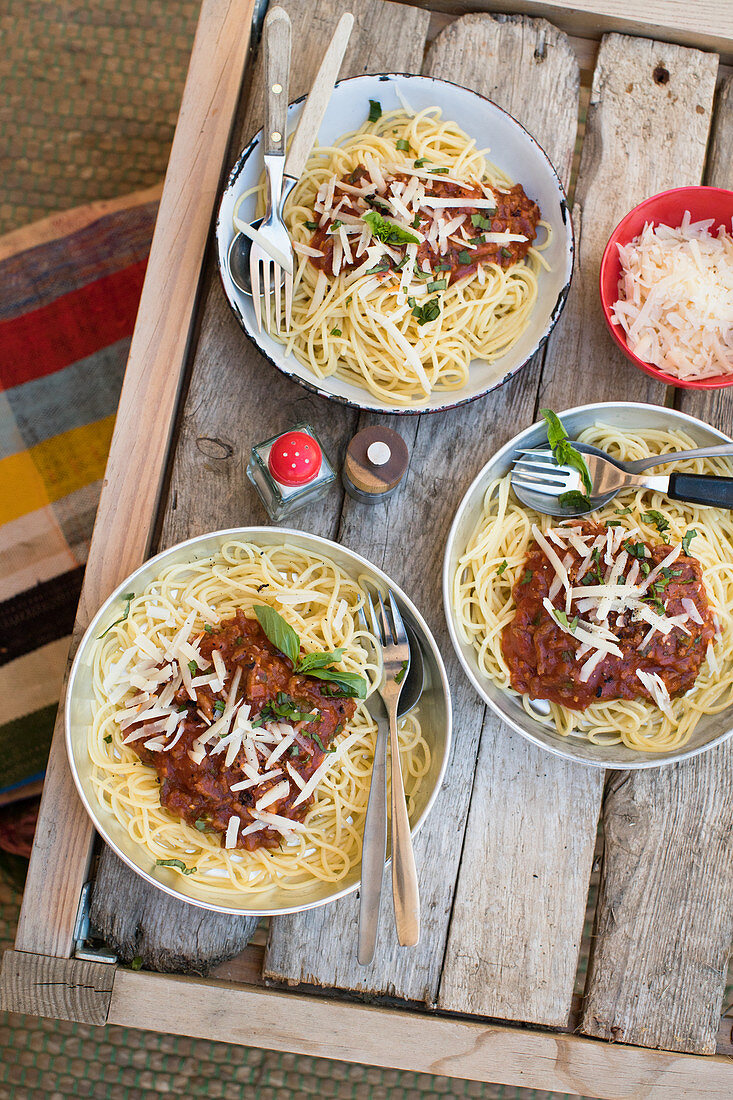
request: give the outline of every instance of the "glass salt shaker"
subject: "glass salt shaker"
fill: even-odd
[[[257,491],[271,519],[278,522],[300,508],[326,494],[336,479],[336,474],[312,427],[306,423],[300,423],[285,432],[253,446],[247,468],[247,475]]]

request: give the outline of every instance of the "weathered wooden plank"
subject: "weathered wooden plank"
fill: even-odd
[[[510,12],[544,17],[568,34],[596,38],[607,32],[620,31],[628,34],[667,41],[719,52],[729,62],[733,61],[733,10],[727,0],[700,0],[687,4],[680,0],[647,0],[642,4],[629,0],[403,0],[458,15],[470,11]]]
[[[3,955],[0,976],[0,1008],[7,1011],[100,1025],[106,1022],[116,970],[115,966],[109,964],[59,958],[18,951],[9,950]]]
[[[460,837],[466,818],[484,709],[456,661],[439,608],[443,546],[458,500],[490,452],[533,416],[539,363],[534,363],[507,387],[466,408],[398,424],[411,449],[411,468],[404,492],[384,506],[366,508],[347,499],[339,537],[377,562],[407,588],[427,617],[447,662],[454,703],[455,744],[444,788],[416,845],[423,910],[422,943],[408,952],[396,947],[390,903],[382,909],[377,954],[370,968],[355,964],[358,902],[353,897],[338,904],[339,941],[326,933],[336,910],[273,921],[265,965],[267,976],[435,1001],[451,914],[453,918],[441,994],[441,1006],[483,1012],[485,990],[473,990],[478,999],[474,1005],[464,983],[459,953],[466,950],[470,904],[467,899],[483,876],[486,838],[469,820],[455,906],[452,894],[460,857]],[[567,180],[575,137],[578,88],[578,66],[564,36],[542,21],[467,16],[447,28],[430,48],[424,72],[451,79],[489,96],[517,116],[545,147]],[[588,820],[582,790],[573,790],[570,800],[577,812],[566,817],[575,835],[586,837],[591,856],[600,794],[599,780],[578,768],[579,785],[597,789]],[[517,778],[517,800],[536,799],[539,784],[546,783],[549,798],[565,770],[538,751],[536,765]],[[527,752],[516,736],[490,718],[485,736],[496,752],[490,766],[502,774],[514,754]],[[587,887],[587,873],[577,892],[569,892],[577,908],[570,937],[566,927],[558,928],[558,950],[563,953],[567,939],[576,946],[567,966],[568,999],[572,988]],[[473,797],[492,817],[507,810],[487,781],[485,760],[476,778]],[[563,846],[544,829],[533,841],[546,864],[551,863]],[[537,982],[537,975],[525,972],[512,1014],[520,1018]],[[529,876],[526,913],[542,912],[542,892]],[[513,835],[495,861],[500,865],[522,857]],[[504,883],[482,900],[484,914],[508,897]],[[473,936],[467,951],[483,951],[486,928]],[[363,417],[360,426],[378,421],[373,417]]]
[[[703,165],[717,65],[716,56],[659,42],[609,35],[603,39],[594,75],[575,197],[582,219],[575,278],[561,321],[550,340],[541,389],[541,403],[557,409],[597,401],[621,399],[664,403],[665,387],[632,365],[616,347],[606,329],[599,306],[598,276],[603,249],[615,225],[631,208],[650,195],[667,188],[699,182]],[[579,218],[574,218],[577,235]]]
[[[729,743],[691,761],[656,772],[614,776],[606,796],[603,815],[606,842],[593,952],[589,973],[582,1025],[583,1032],[642,1045],[707,1054],[715,1051],[733,927],[733,747]],[[733,145],[733,101],[730,82],[722,89],[714,122],[713,138],[706,176],[708,183],[729,186]],[[733,429],[733,395],[728,391],[677,390],[677,406],[730,434]]]
[[[91,546],[72,645],[72,654],[93,613],[114,587],[146,558],[157,516],[158,502],[196,302],[203,257],[249,40],[252,2],[206,0],[202,9],[157,222]],[[62,693],[16,940],[17,949],[65,957],[72,951],[72,936],[81,888],[87,873],[93,830],[75,789],[67,762],[64,742]]]
[[[152,888],[145,889],[146,883],[107,847],[96,869],[90,907],[90,921],[93,936],[101,938],[126,964],[139,957],[146,969],[166,972],[207,974],[213,966],[239,953],[257,928],[258,917],[237,917],[205,911]]]
[[[440,1007],[495,1016],[565,1025],[569,1014],[600,802],[601,776],[587,769],[567,764],[526,743],[488,711],[483,731],[440,990]],[[498,21],[471,15],[448,29],[429,55],[429,64],[448,76],[451,39],[471,67],[473,80],[481,81],[479,88],[515,115],[545,147],[565,184],[569,179],[577,122],[579,73],[576,59],[565,36],[547,23],[506,16]],[[513,431],[533,418],[533,408],[523,420],[513,408],[507,420]],[[487,56],[493,60],[488,73],[484,60]],[[537,813],[544,819],[537,829]]]
[[[729,1096],[733,1088],[733,1060],[724,1056],[703,1059],[592,1041],[577,1036],[463,1020],[432,1013],[368,1006],[207,980],[202,981],[117,970],[108,1022],[220,1041],[413,1071],[603,1098],[607,1100],[710,1100]]]
[[[163,515],[160,549],[200,533],[222,527],[270,522],[244,472],[251,445],[299,421],[309,421],[323,438],[329,455],[339,464],[356,424],[356,412],[312,395],[277,372],[243,335],[224,297],[212,257],[205,278],[206,292],[188,392],[183,410],[167,502]],[[118,896],[124,893],[126,910],[121,943],[141,942],[147,958],[159,968],[200,970],[238,953],[248,941],[254,924],[240,918],[219,918],[208,926],[206,938],[200,937],[201,911],[184,903],[176,911],[176,928],[168,927],[158,914],[168,906],[161,894],[133,873],[106,848],[101,852],[98,883],[104,881],[104,892],[95,885],[93,903],[96,925],[113,932],[119,927]],[[427,13],[378,0],[320,0],[317,7],[294,0],[282,0],[293,24],[290,94],[293,99],[309,90],[327,43],[343,11],[352,10],[356,21],[340,75],[356,75],[373,70],[415,71],[421,63],[428,20]],[[338,529],[342,491],[334,488],[328,497],[294,516],[287,524],[335,539]],[[257,60],[243,118],[236,131],[230,149],[230,163],[262,123],[262,59]],[[130,926],[131,912],[140,915],[138,930]]]

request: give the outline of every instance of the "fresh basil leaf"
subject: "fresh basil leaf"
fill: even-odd
[[[300,653],[300,641],[296,632],[276,610],[268,605],[257,605],[253,609],[263,631],[272,644],[295,665],[298,661]]]
[[[412,314],[417,320],[418,327],[437,319],[441,312],[439,299],[435,298],[427,302],[422,306],[414,304],[412,308]]]
[[[308,675],[313,668],[323,668],[337,663],[342,660],[345,651],[345,647],[341,647],[329,652],[316,652],[307,654],[299,660],[296,671]]]
[[[579,617],[577,614],[570,622],[565,611],[553,608],[553,613],[558,622],[572,633],[574,633],[579,621]]]
[[[394,245],[413,243],[419,243],[418,238],[403,227],[383,217],[376,211],[371,211],[362,216],[362,220],[369,225],[373,236],[384,243]]]
[[[690,545],[692,538],[696,537],[698,533],[695,529],[689,529],[684,536],[682,540],[682,550],[685,555],[688,555],[690,550]]]
[[[333,669],[312,669],[308,674],[313,677],[336,684],[341,690],[342,694],[361,699],[366,698],[367,682],[364,677],[355,673]]]
[[[540,411],[547,425],[547,437],[555,459],[558,465],[569,465],[578,470],[588,495],[592,492],[592,481],[585,461],[580,453],[573,446],[562,423],[555,413],[549,409],[541,409]]]
[[[125,600],[126,604],[124,612],[121,617],[111,624],[102,634],[98,636],[99,640],[103,639],[115,626],[127,620],[129,613],[132,600],[135,598],[135,593],[129,593],[122,596],[121,598]]]
[[[592,504],[589,498],[577,490],[573,490],[559,495],[558,500],[562,507],[577,508],[584,510],[592,510]]]
[[[315,732],[308,734],[311,738],[320,748],[324,753],[332,753],[336,751],[335,745],[327,749],[324,745],[319,735]]]

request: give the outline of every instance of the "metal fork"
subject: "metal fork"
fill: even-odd
[[[261,332],[261,295],[264,295],[267,330],[271,330],[271,288],[274,293],[276,325],[278,333],[281,327],[283,281],[285,293],[285,324],[289,329],[292,306],[293,274],[293,251],[291,241],[282,217],[284,202],[292,186],[283,190],[291,39],[291,20],[283,8],[275,7],[269,11],[264,23],[265,119],[263,134],[264,162],[267,179],[268,193],[266,214],[250,250],[250,277],[256,323]]]
[[[593,498],[598,497],[630,487],[639,486],[654,488],[654,477],[639,477],[644,471],[653,467],[673,462],[705,457],[730,456],[733,452],[732,444],[727,444],[658,455],[626,463],[598,452],[587,445],[575,443],[575,447],[581,452],[591,478]],[[523,456],[514,462],[512,470],[512,485],[549,496],[556,496],[566,492],[582,489],[580,474],[574,467],[556,464],[551,449],[538,448],[520,448],[519,453]],[[668,480],[665,476],[663,485],[660,479],[659,487],[663,492]]]
[[[393,594],[388,591],[389,615],[382,596],[378,593],[379,615],[370,596],[367,600],[371,629],[382,649],[383,673],[378,690],[389,720],[391,767],[392,876],[395,917],[398,940],[401,946],[415,945],[419,939],[420,916],[419,893],[411,836],[399,756],[397,729],[397,709],[402,688],[409,671],[410,649],[404,625]],[[386,799],[383,766],[385,752],[383,727],[378,718],[378,741],[375,753],[375,772],[370,790],[362,863],[362,904],[360,908],[359,947],[359,961],[364,964],[370,962],[373,955],[385,854],[384,847],[386,828]]]

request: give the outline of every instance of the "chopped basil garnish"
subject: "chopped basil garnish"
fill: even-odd
[[[440,279],[427,284],[427,292],[434,292],[444,290],[447,288],[448,282],[446,279]]]
[[[615,515],[627,515],[632,513],[632,509],[628,507],[623,509],[615,509]]]
[[[450,263],[441,263],[437,264],[435,270],[438,271],[450,271],[452,266]]]
[[[396,245],[410,243],[419,243],[418,238],[398,224],[387,220],[374,210],[362,216],[362,220],[368,224],[374,237],[386,244]]]
[[[588,494],[592,493],[592,481],[585,461],[569,440],[567,433],[558,416],[551,409],[541,409],[540,411],[547,425],[547,437],[555,460],[558,465],[568,465],[576,469],[580,473],[583,483]]]
[[[189,875],[196,872],[197,868],[196,867],[188,868],[184,862],[180,859],[165,859],[167,860],[156,859],[156,866],[174,867],[181,870],[184,875]]]
[[[579,621],[579,617],[577,614],[570,622],[565,611],[553,607],[553,613],[558,622],[572,633],[574,633],[577,627]]]
[[[209,624],[205,624],[204,626],[204,630],[208,633],[212,633],[213,631],[213,627]]]
[[[114,627],[127,620],[129,614],[131,602],[135,597],[135,593],[128,593],[121,597],[126,601],[126,604],[124,612],[121,617],[111,624],[99,637],[100,640],[106,636]]]
[[[342,330],[338,328],[335,328],[331,330],[330,335],[334,336],[335,337],[340,337],[342,334]]]
[[[320,738],[318,734],[314,732],[310,734],[312,739],[319,747],[324,753],[332,753],[336,751],[335,747],[326,748]]]
[[[439,167],[437,168],[432,168],[428,170],[431,174],[449,174],[451,168],[445,167]]]
[[[511,250],[503,246],[500,251],[501,252],[501,256],[508,259],[512,258],[512,254]]]
[[[188,669],[193,676],[198,670],[198,666],[196,661],[192,659],[188,663]]]
[[[460,250],[458,257],[460,264],[465,265],[470,265],[472,262],[472,257],[470,252],[466,250]]]
[[[388,270],[390,266],[390,263],[388,259],[385,259],[366,271],[366,274],[382,273]]]
[[[305,225],[309,230],[314,231],[318,229],[318,223],[313,221],[305,221]]]
[[[684,536],[682,540],[682,550],[685,555],[688,555],[690,550],[690,545],[692,538],[696,537],[698,533],[697,533],[696,529],[689,529]]]
[[[203,819],[197,819],[194,824],[196,829],[199,831],[205,831],[207,827],[207,822]]]
[[[422,307],[415,303],[412,307],[412,315],[416,318],[418,326],[421,326],[437,319],[441,312],[439,300],[434,298],[425,303]],[[410,299],[407,303],[410,304]]]
[[[508,562],[505,558],[500,565],[497,570],[497,575],[501,576],[508,566]]]
[[[112,735],[106,735],[103,739],[106,744],[110,744],[111,743],[113,739]]]
[[[410,148],[409,142],[405,139],[398,139],[396,143],[396,147],[398,150],[407,152]]]
[[[220,715],[224,712],[226,704],[223,700],[216,700],[213,705],[214,712],[218,712]]]
[[[521,582],[520,581],[520,586],[523,586],[531,582],[533,575],[533,570],[527,569],[523,578]]]
[[[662,513],[655,509],[651,509],[641,514],[642,521],[654,525],[659,533],[663,535],[670,528],[670,522]],[[663,541],[668,541],[668,535]]]
[[[382,111],[380,102],[372,99],[369,100],[370,106],[369,114],[368,118],[370,122],[375,122],[382,116]]]
[[[401,684],[404,678],[406,673],[409,666],[409,661],[405,660],[402,664],[399,672],[395,675],[394,679],[397,684]]]
[[[414,168],[422,168],[425,164],[429,163],[429,158],[425,157],[414,160]]]
[[[490,218],[480,213],[476,213],[471,216],[471,220],[474,227],[489,231],[492,229],[492,222]],[[496,208],[493,209],[487,213],[496,213]]]

